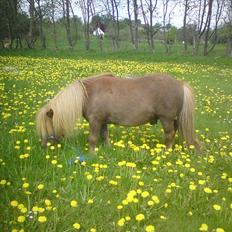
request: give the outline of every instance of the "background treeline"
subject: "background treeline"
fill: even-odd
[[[0,0],[0,47],[9,49],[26,48],[34,49],[35,48],[71,48],[83,47],[83,49],[90,50],[94,44],[98,46],[100,50],[110,47],[114,51],[130,47],[136,49],[147,49],[153,53],[157,51],[157,44],[162,44],[166,54],[171,53],[173,44],[181,44],[184,53],[201,54],[207,55],[214,49],[217,44],[223,44],[228,55],[232,57],[232,0],[57,0]],[[93,32],[99,27],[104,33],[104,36],[93,36]],[[174,26],[173,20],[178,16],[182,26],[178,28]],[[181,17],[178,11],[182,11]]]

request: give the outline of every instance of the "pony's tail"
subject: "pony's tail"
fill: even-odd
[[[83,106],[87,97],[87,94],[86,89],[82,81],[77,81],[67,87],[55,96],[55,98],[51,100],[49,104],[51,108],[52,108],[54,112],[52,122],[53,120],[53,124],[54,130],[56,135],[61,135],[66,136],[70,135],[73,131],[75,124],[79,118],[81,118],[83,114]]]
[[[187,145],[194,145],[196,149],[199,149],[200,147],[196,139],[195,128],[194,123],[195,99],[193,98],[195,98],[192,87],[186,83],[184,83],[183,86],[184,95],[183,96],[183,103],[181,111],[178,118],[178,130],[180,134],[184,141],[186,141]]]

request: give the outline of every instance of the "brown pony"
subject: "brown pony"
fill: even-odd
[[[94,151],[98,137],[101,136],[104,142],[108,144],[109,140],[107,125],[111,123],[119,125],[130,126],[135,126],[147,123],[149,122],[153,124],[160,120],[164,130],[165,136],[165,144],[167,148],[172,147],[177,129],[188,145],[193,145],[197,148],[200,148],[195,138],[194,119],[194,97],[193,92],[190,86],[182,81],[176,80],[168,75],[161,74],[151,75],[139,78],[118,78],[111,74],[105,74],[76,81],[61,91],[48,103],[40,109],[37,115],[37,131],[42,140],[42,145],[46,145],[48,141],[54,142],[65,136],[69,135],[73,130],[78,118],[82,116],[89,122],[90,131],[89,140],[89,148],[90,152]]]

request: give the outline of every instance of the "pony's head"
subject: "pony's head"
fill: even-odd
[[[37,132],[41,140],[41,145],[44,147],[46,147],[47,143],[56,144],[59,140],[61,137],[61,135],[56,132],[54,128],[53,120],[54,116],[54,110],[47,105],[40,109],[40,110],[38,113],[36,118]]]
[[[76,81],[58,93],[52,100],[40,109],[37,114],[36,121],[37,130],[38,134],[42,140],[42,145],[46,146],[47,142],[56,143],[59,139],[72,133],[76,122],[78,118],[82,117],[82,109],[86,96],[86,91],[84,86],[81,81]]]

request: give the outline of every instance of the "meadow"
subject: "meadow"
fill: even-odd
[[[91,54],[67,55],[51,54],[26,52],[12,53],[0,55],[0,100],[1,115],[0,122],[0,231],[25,232],[43,231],[66,232],[76,231],[103,232],[124,231],[145,232],[186,232],[203,231],[228,232],[232,230],[232,116],[232,70],[231,59],[195,57],[171,57],[152,58],[147,55],[137,54],[137,58],[132,54],[101,55]],[[178,137],[174,148],[166,150],[163,144],[163,134],[160,124],[153,126],[149,124],[139,127],[110,126],[111,147],[104,146],[99,142],[95,156],[87,153],[88,123],[84,120],[77,122],[74,135],[55,146],[48,145],[47,149],[41,148],[35,129],[35,115],[39,108],[50,99],[61,89],[76,79],[105,72],[111,72],[117,75],[134,77],[148,73],[168,73],[191,84],[196,92],[196,131],[202,146],[201,153],[183,146]]]

